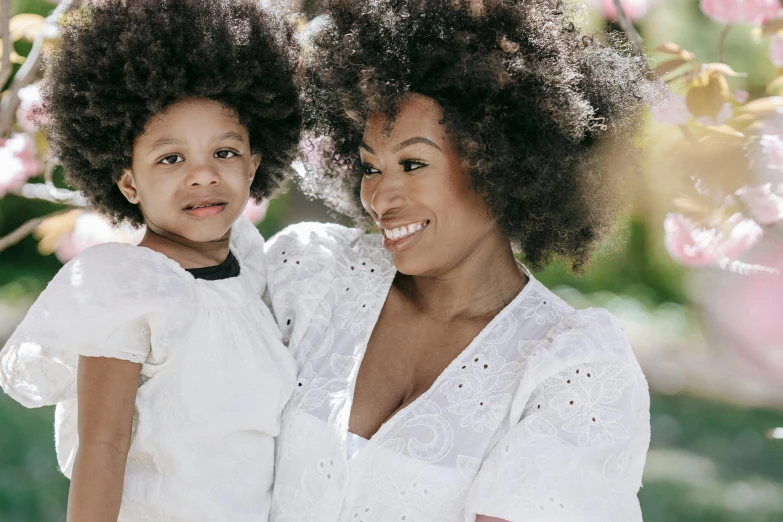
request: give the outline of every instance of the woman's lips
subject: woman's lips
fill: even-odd
[[[417,222],[391,229],[382,229],[383,246],[390,252],[396,252],[408,247],[411,244],[420,236],[428,226],[430,222],[428,219],[423,221]]]

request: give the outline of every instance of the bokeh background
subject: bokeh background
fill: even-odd
[[[587,272],[577,277],[558,265],[536,275],[575,307],[602,306],[616,314],[625,327],[650,384],[652,395],[652,441],[640,498],[646,522],[783,522],[783,373],[773,372],[763,358],[751,357],[715,327],[710,300],[727,298],[713,295],[716,267],[687,267],[673,260],[665,245],[664,220],[675,209],[677,197],[692,184],[673,161],[673,143],[682,141],[682,129],[650,119],[649,131],[643,142],[638,171],[627,176],[631,210],[618,218],[618,236],[606,244]],[[27,410],[0,393],[0,520],[10,522],[43,522],[64,520],[68,482],[57,470],[53,442],[53,408]],[[105,240],[110,236],[101,223],[82,219],[79,230],[73,230],[81,209],[48,222],[0,253],[0,344],[4,343],[38,294],[66,259],[75,243]],[[666,58],[652,51],[664,41],[676,42],[704,63],[717,61],[724,26],[704,15],[697,0],[623,0],[653,61]],[[723,41],[726,63],[747,75],[727,78],[731,88],[754,98],[769,95],[768,84],[780,74],[770,57],[768,35],[761,35],[757,24],[734,25]],[[308,201],[292,185],[257,213],[258,227],[267,238],[288,224],[307,220],[340,221],[317,202]],[[0,239],[32,220],[70,207],[27,196],[9,188],[0,192]],[[604,25],[619,26],[611,21],[613,0],[585,0],[582,24],[597,29]],[[43,0],[11,0],[11,16],[27,12],[48,16],[57,5]],[[35,45],[33,36],[15,41],[15,74]],[[60,168],[51,168],[45,178],[55,187],[65,187]],[[45,156],[45,142],[32,131],[38,156]],[[311,16],[313,5],[294,1],[290,4]],[[27,183],[42,183],[45,177],[31,177]],[[781,225],[766,228],[772,238]],[[8,89],[12,78],[1,89]]]

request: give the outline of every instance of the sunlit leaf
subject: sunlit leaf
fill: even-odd
[[[779,76],[778,78],[769,83],[766,89],[767,93],[774,96],[778,95],[783,94],[783,76]]]
[[[679,57],[681,59],[688,61],[692,61],[696,55],[684,49],[678,45],[672,42],[664,42],[655,48],[654,51]]]
[[[783,107],[783,97],[777,96],[772,96],[770,97],[760,98],[752,101],[735,109],[735,114],[746,114],[761,115],[769,113],[776,112],[779,108]]]
[[[690,86],[686,95],[686,105],[693,116],[700,117],[704,116],[713,118],[720,112],[724,105],[729,101],[731,93],[727,82],[724,76],[719,73],[710,73],[704,72],[696,77]]]
[[[685,195],[674,197],[673,202],[676,207],[684,213],[690,214],[702,218],[710,213],[710,208],[701,201],[697,200]]]
[[[715,126],[703,125],[697,122],[694,122],[691,130],[696,137],[719,141],[740,142],[744,141],[745,135],[737,130],[727,125]]]
[[[669,60],[660,64],[653,69],[653,71],[658,77],[662,77],[669,73],[670,73],[681,67],[689,62],[680,58]]]
[[[733,128],[741,132],[758,121],[758,119],[752,114],[743,114],[732,117],[726,123]]]
[[[34,138],[36,149],[40,158],[47,158],[48,154],[49,147],[48,142],[42,132],[36,132]]]
[[[29,13],[22,13],[11,18],[9,27],[12,41],[23,39],[29,41],[33,41],[37,35],[46,25],[45,18],[41,15]]]
[[[709,63],[703,65],[702,68],[705,72],[712,74],[713,73],[717,73],[725,75],[734,77],[741,76],[746,76],[746,73],[739,73],[735,71],[728,65],[724,63]]]
[[[45,219],[35,230],[34,235],[39,240],[38,251],[43,255],[49,255],[53,253],[57,247],[61,237],[69,233],[73,230],[76,220],[84,211],[80,209],[77,209]]]
[[[21,64],[25,62],[25,57],[19,55],[13,48],[10,53],[10,59],[11,63],[16,64]],[[0,56],[2,56],[3,48],[3,43],[0,39]]]

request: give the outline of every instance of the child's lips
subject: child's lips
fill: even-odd
[[[199,218],[203,218],[210,217],[220,214],[225,209],[226,205],[225,203],[217,203],[206,206],[200,206],[198,205],[194,207],[186,208],[185,212],[191,216]]]

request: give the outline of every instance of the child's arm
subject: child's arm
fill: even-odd
[[[142,364],[112,358],[80,356],[77,375],[78,403],[78,428],[79,444],[72,475],[69,497],[67,522],[117,522],[121,502],[126,461],[130,443],[136,393]]]

